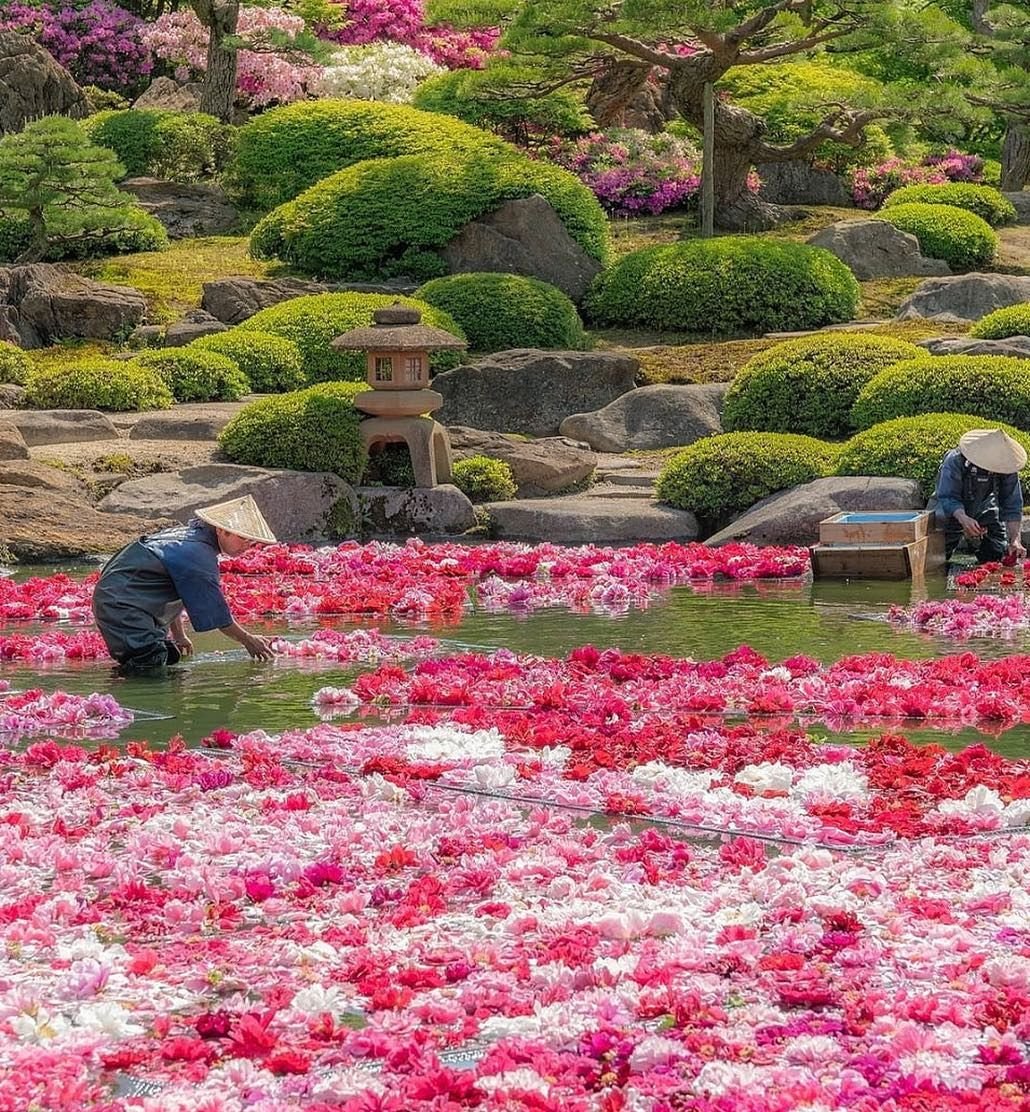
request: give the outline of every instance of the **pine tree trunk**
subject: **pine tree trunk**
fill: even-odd
[[[209,30],[206,69],[201,96],[200,110],[228,123],[232,123],[236,89],[237,67],[237,54],[235,49],[225,45],[225,38],[236,34],[239,14],[239,0],[223,0],[203,6],[206,10],[202,16],[199,6],[194,8]]]
[[[1008,126],[1005,134],[1002,155],[1001,190],[1017,192],[1023,189],[1030,179],[1030,125],[1022,124],[1012,121]]]
[[[614,62],[601,73],[595,76],[586,95],[586,106],[599,128],[622,126],[623,114],[645,90],[651,67],[644,62]]]
[[[27,215],[31,233],[30,241],[24,250],[14,259],[17,264],[35,263],[42,260],[47,250],[48,240],[43,209],[29,209]]]

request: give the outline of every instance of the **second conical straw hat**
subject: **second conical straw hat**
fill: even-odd
[[[196,511],[196,516],[201,520],[211,525],[247,539],[263,543],[276,543],[276,538],[266,521],[252,496],[248,495],[208,507]]]

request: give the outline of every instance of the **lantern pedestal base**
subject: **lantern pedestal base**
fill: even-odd
[[[361,421],[360,428],[363,443],[369,452],[377,445],[392,443],[407,443],[417,488],[429,488],[452,482],[452,454],[447,429],[429,417],[374,417]]]

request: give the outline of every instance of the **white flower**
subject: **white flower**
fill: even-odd
[[[456,761],[485,762],[498,761],[503,757],[505,748],[504,741],[497,729],[464,732],[445,726],[413,727],[410,733],[414,740],[407,747],[407,757],[417,761]]]
[[[475,778],[479,786],[491,790],[499,789],[508,786],[516,779],[516,771],[513,767],[506,765],[491,765],[479,765],[475,767],[474,772]]]
[[[689,1052],[685,1044],[669,1038],[657,1035],[651,1035],[641,1040],[631,1054],[630,1065],[634,1071],[645,1072],[671,1059],[685,1057]]]
[[[942,814],[961,815],[965,814],[999,816],[1005,812],[1005,805],[997,791],[982,785],[978,785],[968,791],[961,800],[943,800],[938,807],[938,812]]]
[[[391,802],[402,802],[408,799],[408,795],[405,789],[387,780],[379,773],[373,773],[360,781],[360,787],[364,798],[375,799]]]
[[[501,1090],[517,1090],[529,1092],[535,1091],[547,1095],[550,1091],[550,1083],[533,1070],[527,1067],[523,1067],[497,1074],[477,1077],[476,1086],[491,1093]]]
[[[68,1021],[59,1014],[52,1014],[42,1011],[38,1011],[33,1014],[25,1013],[12,1017],[8,1021],[10,1027],[20,1042],[41,1043],[56,1038],[66,1033],[69,1028]]]
[[[765,763],[747,766],[735,775],[735,782],[744,784],[750,787],[758,794],[769,792],[787,793],[792,788],[794,769],[781,763]]]
[[[334,52],[315,87],[316,96],[337,97],[398,103],[410,103],[418,85],[424,80],[446,70],[418,51],[399,43],[380,42],[362,46],[349,46]]]
[[[76,1026],[115,1038],[126,1038],[144,1033],[145,1027],[131,1022],[131,1013],[119,1004],[114,1002],[99,1002],[82,1005],[75,1017]]]
[[[339,988],[333,984],[327,987],[320,984],[313,984],[296,993],[290,1003],[293,1009],[309,1015],[320,1015],[328,1013],[337,1018],[348,1010],[348,1005]]]
[[[830,797],[837,800],[866,798],[869,793],[868,779],[865,773],[858,769],[850,762],[814,766],[804,771],[798,779],[793,788],[792,794],[803,796],[813,795]]]

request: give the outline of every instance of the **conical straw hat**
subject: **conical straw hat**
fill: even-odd
[[[969,462],[984,470],[1007,475],[1019,471],[1027,465],[1027,453],[1021,445],[1001,429],[975,429],[964,434],[959,441],[959,450]]]
[[[276,538],[261,513],[253,497],[248,495],[196,511],[196,517],[209,524],[238,536],[261,543],[276,543]]]

